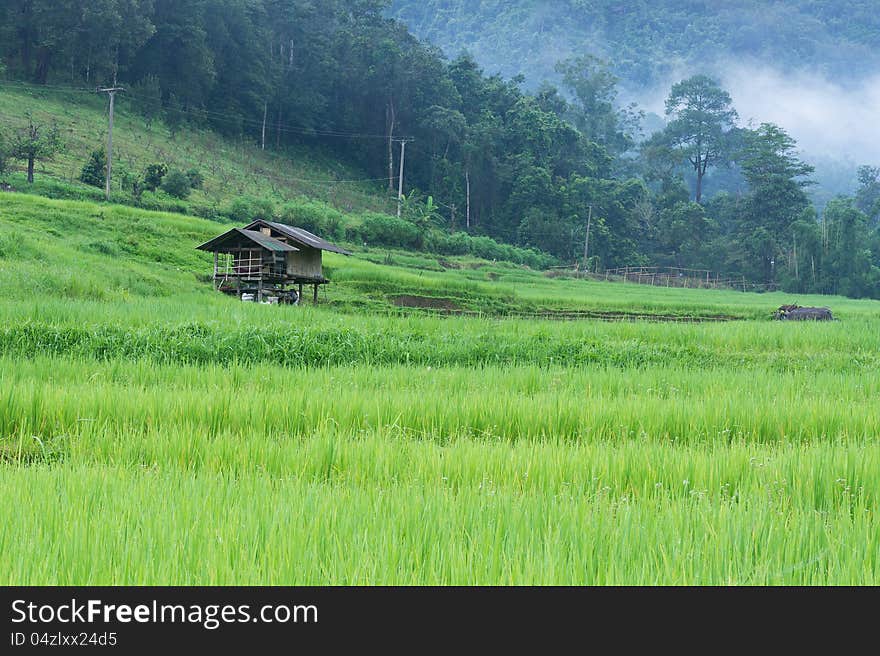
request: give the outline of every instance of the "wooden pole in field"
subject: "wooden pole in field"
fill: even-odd
[[[589,243],[593,206],[589,204],[589,211],[587,225],[586,230],[584,250],[584,265],[586,269],[588,260],[588,253]]]
[[[400,172],[399,171],[398,193],[397,218],[401,218],[403,194],[404,174],[405,148],[407,141],[406,139],[401,139]]]

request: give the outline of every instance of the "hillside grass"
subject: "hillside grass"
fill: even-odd
[[[114,205],[48,199],[24,194],[0,193],[0,305],[14,299],[9,312],[33,302],[35,314],[60,305],[62,314],[81,315],[80,303],[92,313],[114,312],[115,302],[126,302],[122,314],[136,314],[138,304],[164,322],[213,316],[218,306],[228,312],[261,317],[262,308],[246,307],[211,291],[212,256],[194,248],[225,229],[212,220]],[[354,247],[354,257],[324,254],[325,271],[333,283],[322,290],[321,302],[325,307],[353,312],[401,312],[407,310],[394,303],[400,294],[449,301],[458,310],[496,316],[519,312],[534,313],[561,311],[612,311],[710,317],[721,315],[743,319],[766,320],[777,306],[796,300],[800,304],[832,305],[837,317],[845,319],[880,316],[880,302],[802,295],[745,293],[725,290],[694,290],[568,279],[555,279],[521,265],[483,260],[468,256],[440,256],[389,249]],[[166,317],[155,311],[168,298]],[[279,308],[271,316],[284,316],[285,308]]]
[[[382,182],[344,182],[366,178],[362,172],[326,155],[303,148],[275,152],[272,148],[261,150],[258,144],[240,139],[225,138],[212,131],[188,125],[175,134],[160,120],[148,121],[122,93],[117,99],[114,121],[114,161],[113,194],[118,199],[129,198],[120,186],[124,169],[139,174],[150,163],[167,163],[170,169],[186,171],[195,167],[205,178],[203,189],[194,191],[186,202],[158,193],[145,192],[144,202],[201,214],[216,213],[240,196],[253,196],[278,205],[303,197],[320,200],[345,212],[387,211],[393,206]],[[107,136],[107,97],[84,91],[31,87],[0,80],[0,124],[6,130],[20,129],[27,125],[27,111],[39,123],[58,127],[65,148],[51,160],[38,164],[33,191],[52,197],[99,201],[104,198],[103,190],[79,183],[80,172],[93,150],[105,149]],[[28,189],[21,162],[16,162],[17,172],[8,177],[13,187],[23,191]]]
[[[0,510],[0,549],[5,554],[0,584],[283,584],[880,584],[880,528],[876,514],[880,481],[880,302],[725,291],[673,289],[556,278],[511,264],[371,248],[324,260],[331,283],[317,306],[283,307],[244,303],[211,291],[209,257],[193,248],[223,228],[213,221],[126,207],[6,193],[0,195],[0,489],[11,501]],[[540,319],[540,312],[580,310],[735,317],[737,321],[696,323]],[[819,324],[770,321],[775,306],[793,302],[830,306],[840,321]],[[479,316],[446,316],[394,304],[398,295],[445,300]],[[517,309],[537,313],[528,319],[508,316]]]

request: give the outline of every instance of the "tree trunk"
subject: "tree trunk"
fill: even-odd
[[[700,170],[697,171],[696,196],[696,203],[701,205],[702,191],[702,185],[704,173]]]
[[[27,174],[27,180],[29,184],[33,184],[34,180],[34,174],[35,160],[32,154],[28,159]]]
[[[43,85],[47,83],[50,59],[51,59],[51,51],[47,48],[42,48],[38,55],[36,73],[35,71],[36,82]]]

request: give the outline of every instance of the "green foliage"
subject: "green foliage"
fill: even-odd
[[[190,188],[196,190],[202,189],[204,182],[204,177],[198,169],[192,168],[186,172],[186,176],[188,179]]]
[[[346,223],[344,215],[327,204],[305,198],[301,198],[285,204],[280,211],[279,220],[283,223],[304,229],[326,239],[333,240],[340,240],[345,238],[345,227]]]
[[[10,152],[11,148],[4,133],[0,131],[0,177],[4,176],[9,170],[9,166]]]
[[[679,202],[672,207],[661,212],[657,223],[658,237],[662,245],[673,255],[672,264],[681,267],[699,262],[701,250],[713,235],[713,223],[702,206],[695,202]],[[688,255],[688,261],[684,261],[684,254]]]
[[[729,94],[720,87],[716,81],[705,75],[697,75],[674,85],[666,102],[666,113],[670,121],[659,137],[660,143],[678,155],[681,160],[690,164],[697,176],[696,202],[701,203],[703,179],[710,167],[723,163],[732,156],[729,135],[738,117]]]
[[[141,199],[144,189],[144,179],[139,175],[131,171],[126,168],[122,168],[118,173],[122,189],[131,193],[133,199],[137,202]]]
[[[858,168],[858,174],[859,188],[856,194],[855,201],[857,208],[867,215],[871,223],[876,226],[880,225],[880,167],[864,165]]]
[[[682,70],[703,69],[714,63],[743,60],[772,62],[782,69],[822,69],[835,79],[852,80],[875,73],[880,62],[875,43],[880,23],[873,0],[789,0],[771,3],[739,0],[718,4],[672,0],[653,0],[649,3],[614,0],[555,0],[550,4],[525,0],[473,3],[468,0],[392,0],[390,14],[405,23],[417,36],[437,45],[450,54],[465,50],[479,54],[482,65],[507,77],[522,74],[536,86],[542,80],[552,79],[560,53],[588,53],[608,59],[628,89],[654,88]]]
[[[433,197],[429,196],[423,201],[423,195],[414,189],[409,195],[404,195],[401,201],[401,216],[414,225],[423,231],[433,227],[439,227],[443,222],[439,209],[434,202]]]
[[[56,125],[46,126],[36,122],[29,111],[26,115],[28,126],[14,133],[11,137],[9,143],[9,156],[13,159],[22,160],[27,163],[27,182],[33,185],[35,164],[40,161],[51,160],[63,147],[63,143]]]
[[[405,248],[420,249],[423,244],[424,235],[417,227],[408,221],[391,216],[373,213],[367,213],[362,216],[360,225],[348,227],[345,237],[351,241],[362,242],[368,245],[396,246]]]
[[[79,177],[80,181],[88,185],[100,188],[104,188],[106,183],[106,168],[107,164],[105,150],[97,149],[92,152],[88,161],[83,167]]]
[[[484,259],[499,260],[528,266],[534,269],[545,269],[557,263],[555,258],[537,250],[520,248],[498,242],[486,236],[472,236],[462,232],[450,234],[437,231],[433,231],[427,234],[425,245],[425,250],[434,253],[453,256],[458,255],[469,255]]]
[[[249,223],[257,219],[268,220],[274,220],[275,214],[275,209],[273,203],[267,199],[263,198],[257,198],[250,196],[242,196],[234,200],[226,207],[221,212],[230,220],[237,223]]]
[[[162,116],[162,95],[160,82],[158,77],[154,75],[147,75],[128,90],[125,97],[130,99],[137,111],[143,115],[147,128],[151,127],[154,122]]]
[[[781,128],[772,124],[762,124],[756,131],[748,133],[746,147],[741,156],[743,172],[751,190],[739,221],[738,232],[740,243],[748,259],[744,264],[754,277],[759,277],[768,284],[774,283],[776,274],[776,260],[789,242],[792,225],[808,210],[810,203],[803,188],[809,184],[808,177],[814,169],[798,159],[795,141]]]
[[[631,117],[617,108],[617,85],[619,81],[610,71],[609,63],[592,56],[588,55],[559,62],[555,71],[562,76],[564,85],[573,93],[577,100],[577,105],[569,110],[576,124],[585,137],[601,145],[613,153],[622,154],[634,145],[634,136],[641,118],[637,113]]]
[[[877,297],[880,293],[880,267],[872,248],[867,216],[857,208],[851,199],[836,199],[829,203],[825,210],[823,230],[826,236],[826,243],[820,253],[824,256],[822,269],[825,279],[825,288],[829,291],[852,297]]]
[[[192,189],[189,175],[173,168],[164,178],[161,185],[161,189],[170,196],[180,199],[186,199],[190,194]]]
[[[155,163],[147,166],[144,172],[143,179],[144,188],[150,191],[156,191],[162,184],[163,178],[168,174],[168,166],[163,163]]]

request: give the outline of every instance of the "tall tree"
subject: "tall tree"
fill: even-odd
[[[573,121],[587,138],[601,145],[614,154],[623,154],[635,144],[634,135],[637,133],[642,114],[632,105],[623,109],[617,108],[617,86],[619,79],[613,75],[607,62],[590,55],[569,59],[557,65],[556,72],[562,75],[564,84],[577,100],[570,110]]]
[[[845,198],[831,200],[825,210],[825,217],[827,240],[826,292],[858,297],[874,295],[880,292],[880,269],[870,250],[870,235],[867,216],[855,206],[852,199]]]
[[[695,201],[702,203],[703,180],[709,167],[724,161],[729,154],[728,132],[733,128],[738,117],[729,94],[713,79],[704,75],[697,75],[674,85],[665,105],[667,115],[671,120],[661,134],[667,146],[686,159],[694,170],[696,177]]]
[[[815,169],[799,159],[795,140],[782,128],[774,124],[764,123],[756,130],[747,134],[746,146],[740,157],[742,168],[750,190],[740,218],[739,234],[740,242],[750,260],[745,266],[759,275],[766,284],[775,284],[775,267],[780,255],[786,252],[791,241],[792,225],[812,208],[805,189],[811,182],[808,177]]]
[[[858,172],[859,189],[856,194],[856,204],[857,208],[866,214],[871,224],[876,225],[880,222],[880,167],[866,165],[859,167]]]

